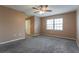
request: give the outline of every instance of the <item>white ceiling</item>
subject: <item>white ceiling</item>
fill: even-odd
[[[26,15],[31,16],[33,15],[41,17],[44,16],[49,16],[57,14],[67,13],[68,12],[75,11],[79,6],[79,5],[49,5],[48,8],[50,10],[52,10],[52,12],[48,12],[44,14],[33,13],[32,7],[35,7],[37,5],[5,5],[5,7],[7,7],[20,11],[25,13]]]

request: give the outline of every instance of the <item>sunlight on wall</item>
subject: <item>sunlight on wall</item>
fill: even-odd
[[[30,34],[30,20],[26,20],[25,22],[26,30],[26,34]]]

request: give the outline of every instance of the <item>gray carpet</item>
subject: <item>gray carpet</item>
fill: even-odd
[[[2,45],[0,45],[0,53],[79,53],[79,49],[76,44],[76,41],[68,39],[64,39],[52,37],[42,36],[38,36],[36,37],[32,37],[28,39],[24,39],[19,41],[14,42]]]

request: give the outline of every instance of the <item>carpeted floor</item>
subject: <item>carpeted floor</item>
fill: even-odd
[[[68,39],[64,39],[52,37],[42,36],[38,36],[36,37],[32,37],[28,39],[24,39],[19,41],[14,42],[2,45],[0,45],[0,53],[79,53],[79,49],[76,44],[76,41]]]

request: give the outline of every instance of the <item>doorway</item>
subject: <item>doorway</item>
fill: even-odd
[[[26,35],[30,35],[31,33],[30,29],[30,25],[31,21],[28,19],[29,20],[25,20],[25,23]]]
[[[33,36],[34,34],[34,16],[32,16],[25,19],[25,31],[26,37],[29,36]]]

